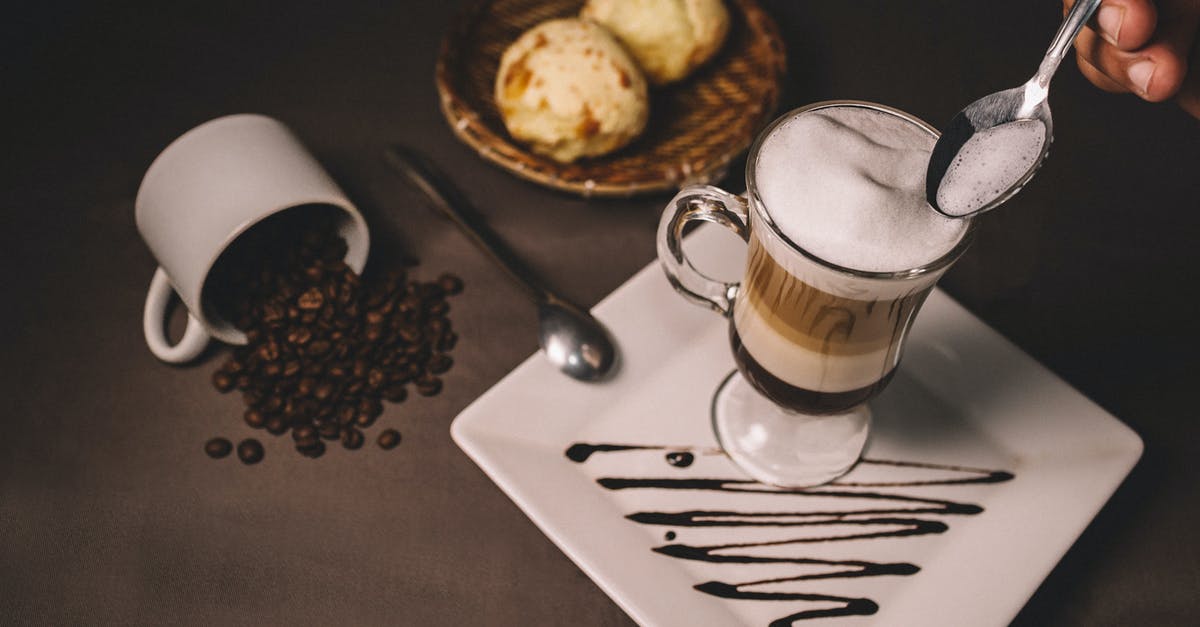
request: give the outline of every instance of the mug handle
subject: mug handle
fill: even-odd
[[[174,290],[164,270],[159,266],[154,274],[148,292],[144,308],[143,327],[146,342],[152,353],[159,359],[165,362],[178,364],[192,360],[201,354],[209,342],[209,336],[199,321],[189,312],[185,332],[178,344],[171,345],[165,335],[165,319],[167,305]]]
[[[682,234],[686,223],[697,219],[719,224],[733,231],[745,241],[749,241],[748,206],[745,199],[713,186],[697,185],[683,188],[669,203],[662,216],[657,233],[657,254],[669,282],[682,295],[695,303],[707,306],[726,316],[732,315],[732,304],[740,287],[740,283],[727,283],[710,278],[696,269],[684,255],[682,247]]]

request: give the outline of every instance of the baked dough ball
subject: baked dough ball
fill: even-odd
[[[653,84],[660,85],[682,79],[714,55],[722,45],[729,28],[729,14],[722,0],[588,0],[581,13],[582,17],[596,22],[609,29],[630,52]]]
[[[529,143],[534,151],[562,162],[609,153],[627,144],[644,129],[648,115],[647,85],[636,64],[609,33],[594,23],[578,19],[559,19],[544,22],[524,33],[503,54],[495,85],[495,98],[507,128],[513,137]]]

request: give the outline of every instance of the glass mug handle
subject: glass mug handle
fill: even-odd
[[[684,297],[698,304],[705,305],[726,316],[732,315],[732,304],[741,284],[723,282],[708,277],[695,268],[683,253],[682,242],[683,229],[689,221],[701,220],[719,224],[733,231],[745,241],[749,240],[748,207],[745,199],[713,186],[697,185],[683,188],[669,203],[661,219],[657,234],[657,255],[672,286]]]

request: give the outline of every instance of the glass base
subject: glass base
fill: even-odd
[[[739,372],[733,371],[722,383],[712,401],[712,423],[719,445],[738,466],[758,482],[786,488],[802,488],[824,484],[846,473],[856,464],[866,443],[870,429],[871,412],[865,403],[843,414],[825,415],[807,415],[783,409],[754,389]]]

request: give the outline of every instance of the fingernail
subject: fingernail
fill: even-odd
[[[1153,75],[1156,69],[1156,64],[1152,61],[1147,59],[1136,62],[1129,66],[1128,71],[1128,76],[1133,85],[1136,87],[1141,95],[1147,95]]]
[[[1105,40],[1114,45],[1118,45],[1119,36],[1124,17],[1125,11],[1123,7],[1107,6],[1102,6],[1099,10],[1097,16],[1097,20],[1100,27],[1100,34]]]

